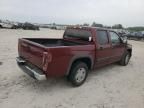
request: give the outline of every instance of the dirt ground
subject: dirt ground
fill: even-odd
[[[113,64],[96,70],[90,73],[87,80],[85,84],[77,88],[73,88],[64,78],[53,79],[49,79],[46,81],[39,82],[31,78],[20,70],[17,66],[15,59],[17,56],[17,44],[18,38],[25,37],[56,37],[61,38],[63,31],[52,30],[46,29],[42,29],[39,31],[10,30],[2,29],[0,31],[0,108],[144,108],[144,42],[134,41],[129,41],[133,46],[133,55],[130,62],[128,66],[124,67],[117,64]]]

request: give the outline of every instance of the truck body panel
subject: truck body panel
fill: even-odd
[[[120,40],[119,44],[113,44],[112,40],[111,31],[106,29],[89,27],[77,28],[70,27],[69,29],[68,27],[64,33],[63,39],[57,39],[37,38],[27,38],[19,39],[18,50],[20,59],[17,61],[20,62],[22,58],[24,61],[29,63],[40,69],[46,77],[61,77],[69,74],[71,68],[73,64],[76,60],[84,60],[84,62],[88,62],[87,64],[89,67],[89,69],[92,69],[121,60],[122,57],[128,48],[127,44],[120,42],[123,40],[119,39]],[[107,38],[108,42],[104,44],[100,44],[100,43],[98,39],[99,38],[98,31],[105,31]]]

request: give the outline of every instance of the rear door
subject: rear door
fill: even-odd
[[[125,44],[123,44],[119,36],[116,32],[112,31],[109,31],[109,35],[111,43],[112,49],[112,55],[113,59],[112,57],[112,62],[115,61],[116,61],[120,60],[124,52],[125,48]]]
[[[112,50],[108,34],[108,31],[106,30],[97,30],[96,33],[96,43],[97,43],[96,47],[97,51],[96,49],[96,56],[95,54],[96,58],[95,56],[96,60],[95,63],[95,67],[97,67],[108,64],[111,58],[112,54],[111,50],[112,52]]]

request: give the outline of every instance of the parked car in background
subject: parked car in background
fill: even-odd
[[[22,27],[24,30],[39,30],[39,27],[30,23],[27,23],[27,22],[23,24]]]
[[[13,24],[12,28],[10,29],[22,29],[23,28],[23,24],[25,23],[16,23],[18,24]]]
[[[3,28],[1,24],[0,23],[0,28]]]
[[[143,37],[143,36],[142,32],[138,32],[136,33],[136,37],[138,37],[140,39],[144,38]]]
[[[0,23],[1,28],[6,28],[11,29],[12,28],[12,24],[5,23],[1,22],[3,23]]]
[[[144,34],[141,32],[132,32],[128,34],[125,35],[129,38],[127,39],[140,40],[144,39]]]
[[[11,28],[12,29],[18,29],[18,27],[19,29],[18,24],[13,24]]]

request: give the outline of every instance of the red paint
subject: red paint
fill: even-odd
[[[19,50],[19,56],[22,57],[34,65],[43,70],[47,77],[58,77],[66,75],[69,71],[72,64],[75,60],[80,58],[89,57],[91,61],[91,69],[98,67],[115,62],[120,60],[126,49],[127,50],[129,45],[122,43],[121,44],[116,46],[112,46],[110,38],[110,37],[108,34],[109,39],[109,43],[103,46],[98,44],[97,40],[97,36],[96,33],[98,28],[86,27],[83,28],[72,28],[70,29],[85,30],[90,31],[92,36],[92,40],[91,42],[87,41],[88,42],[80,40],[64,38],[63,40],[73,41],[74,42],[85,43],[85,45],[67,46],[60,46],[50,47],[46,47],[37,43],[30,41],[26,39],[19,39],[18,52]],[[99,48],[103,47],[103,49],[102,50]]]

